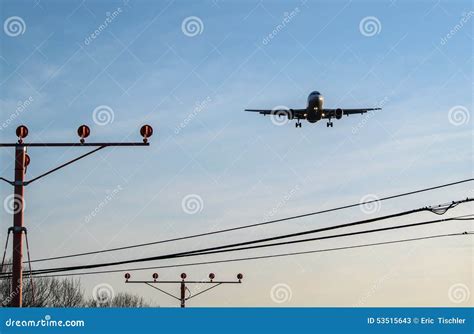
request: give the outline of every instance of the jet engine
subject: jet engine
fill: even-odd
[[[341,119],[343,115],[343,110],[339,108],[335,110],[335,115],[336,119]]]

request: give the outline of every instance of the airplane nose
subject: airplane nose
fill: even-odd
[[[319,109],[323,109],[324,99],[325,98],[321,95],[319,95],[318,98],[317,102],[318,108]]]

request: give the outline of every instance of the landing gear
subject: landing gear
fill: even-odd
[[[302,127],[302,123],[301,122],[297,122],[296,124],[295,122],[295,126],[296,128],[300,127],[301,128]]]
[[[328,119],[327,126],[328,127],[333,127],[333,122],[331,121],[331,117],[326,118]]]

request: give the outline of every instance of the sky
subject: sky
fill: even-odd
[[[473,10],[471,1],[144,1],[90,1],[2,0],[0,10],[3,29],[0,33],[0,142],[16,142],[15,129],[20,123],[29,126],[28,142],[77,142],[76,128],[83,123],[91,127],[90,141],[142,141],[138,131],[144,123],[155,128],[148,147],[108,148],[25,187],[25,220],[33,259],[118,247],[243,225],[335,207],[473,177],[472,68]],[[260,306],[472,306],[474,243],[469,235],[431,240],[265,260],[132,272],[133,279],[150,279],[155,270],[164,279],[176,280],[185,271],[190,279],[205,279],[210,271],[219,279],[232,280],[240,271],[245,275],[242,285],[223,286],[189,301],[189,306],[237,307]],[[34,264],[34,269],[132,259],[323,227],[472,197],[472,183],[426,193],[258,228],[118,252]],[[474,230],[472,222],[449,222],[430,226],[251,251],[145,263],[152,266],[319,249]],[[309,92],[320,90],[328,108],[382,107],[382,111],[334,120],[334,128],[327,128],[323,121],[296,129],[293,123],[245,112],[244,108],[304,108]],[[102,289],[111,294],[126,292],[140,294],[154,306],[177,306],[176,301],[146,286],[124,284],[123,273],[81,276],[87,297]],[[27,180],[86,152],[87,148],[30,148]],[[4,243],[13,215],[7,210],[13,188],[2,182],[0,193],[4,205],[0,213],[0,245]],[[13,149],[0,149],[0,177],[13,178]],[[379,227],[439,218],[429,212],[375,224]],[[450,216],[472,213],[473,205],[462,204],[445,215]],[[179,293],[178,286],[168,288],[168,292]],[[190,286],[194,295],[203,287]]]

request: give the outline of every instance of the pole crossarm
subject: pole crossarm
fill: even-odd
[[[0,143],[0,147],[86,147],[115,146],[148,146],[151,144],[148,142],[101,142],[83,143],[77,142],[79,143]]]
[[[125,147],[130,146],[147,146],[151,145],[147,142],[112,142],[110,143],[20,143],[0,143],[0,147],[98,147],[93,150],[84,154],[65,163],[30,180],[22,182],[22,186],[26,186],[44,177],[92,154],[106,147],[117,146]],[[6,179],[0,176],[0,180],[4,181],[8,183],[13,186],[17,184],[14,182]]]
[[[125,275],[125,284],[144,284],[149,286],[175,299],[180,301],[181,308],[186,307],[186,301],[196,297],[224,284],[242,284],[243,275],[239,273],[237,276],[238,281],[214,281],[215,274],[210,272],[209,276],[209,280],[186,280],[187,275],[184,273],[181,274],[181,280],[158,280],[159,275],[156,273],[153,274],[153,281],[145,280],[130,280],[131,276],[128,272]],[[180,297],[175,296],[168,292],[157,287],[158,284],[176,284],[180,286]],[[187,288],[187,284],[207,284],[211,285],[211,286],[193,295],[189,289]],[[186,289],[189,293],[189,297],[186,297]]]
[[[141,283],[148,284],[155,283],[174,284],[178,284],[184,282],[184,283],[193,284],[217,284],[215,283],[222,284],[241,284],[241,282],[237,281],[202,281],[178,280],[172,281],[174,280],[166,281],[157,280],[155,281],[126,281],[126,283]]]

